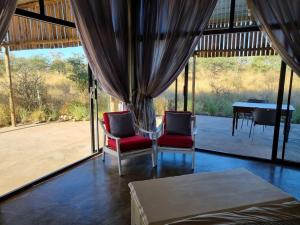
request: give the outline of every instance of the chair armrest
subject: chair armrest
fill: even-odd
[[[112,139],[118,140],[121,138],[114,136],[107,131],[103,124],[103,121],[100,121],[100,125],[103,131],[106,136]]]
[[[134,124],[135,128],[142,133],[147,134],[148,134],[151,139],[154,139],[155,137],[156,132],[146,130],[140,127],[136,124]]]
[[[196,135],[198,132],[198,131],[197,127],[194,127],[193,130],[192,135]]]
[[[156,132],[157,137],[161,135],[162,135],[163,123],[162,123],[157,127]]]

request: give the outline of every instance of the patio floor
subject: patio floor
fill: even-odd
[[[1,160],[0,169],[0,196],[25,184],[81,159],[90,154],[90,130],[88,121],[82,122],[67,122],[43,124],[0,129],[0,156]],[[240,126],[233,138],[231,134],[232,119],[227,118],[204,116],[197,116],[197,120],[198,134],[196,138],[196,148],[241,155],[251,156],[270,159],[271,155],[273,134],[273,128],[269,127],[263,132],[261,127],[256,128],[253,140],[248,138],[248,134],[250,127],[245,124],[241,130]],[[290,134],[290,139],[287,146],[287,158],[300,162],[300,125],[293,125]]]
[[[1,160],[0,169],[0,196],[12,190],[61,168],[90,155],[90,129],[88,120],[81,122],[59,122],[22,126],[13,128],[9,127],[0,129],[0,156]]]
[[[249,121],[248,127],[245,120],[242,129],[241,126],[241,119],[239,122],[238,130],[235,131],[235,136],[231,136],[232,122],[232,118],[228,118],[207,116],[197,116],[197,120],[198,134],[196,138],[196,146],[197,148],[240,155],[269,159],[271,158],[274,127],[266,127],[263,132],[262,126],[256,126],[253,138],[249,138],[250,123]],[[286,158],[293,161],[300,162],[300,125],[292,123],[290,132],[289,141],[286,147]],[[283,128],[283,123],[281,129],[279,146],[280,152],[277,154],[281,155],[282,143],[283,136],[282,132]]]

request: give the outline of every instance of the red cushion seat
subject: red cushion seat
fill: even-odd
[[[151,148],[152,146],[152,140],[149,138],[144,137],[137,135],[136,136],[121,138],[120,139],[120,151],[123,152],[127,152],[129,151],[142,149]],[[116,141],[112,139],[108,139],[108,145],[111,149],[115,150],[117,149],[116,145]]]
[[[187,148],[192,148],[193,146],[193,141],[192,136],[174,135],[169,135],[165,134],[158,138],[158,145],[164,147],[170,147]]]

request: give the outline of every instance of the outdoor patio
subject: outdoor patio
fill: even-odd
[[[235,136],[231,136],[232,122],[232,118],[205,116],[197,116],[197,120],[198,134],[196,140],[196,147],[202,149],[239,155],[255,157],[266,159],[270,159],[272,151],[273,137],[274,127],[266,127],[263,132],[262,126],[256,126],[253,138],[249,138],[250,122],[247,124],[246,119],[242,128],[241,127],[241,119],[240,119],[238,128],[235,132]],[[289,138],[286,149],[286,159],[298,162],[300,162],[300,141],[299,137],[300,131],[300,125],[292,123]],[[283,140],[283,136],[282,132],[283,128],[283,123],[281,127],[278,156],[281,157],[281,151]]]
[[[10,127],[0,129],[0,159],[1,157],[0,174],[1,179],[0,186],[0,196],[35,180],[41,177],[53,172],[90,155],[90,146],[89,121],[84,121],[82,122],[62,122],[58,123],[38,124],[23,126],[19,126],[14,128]]]

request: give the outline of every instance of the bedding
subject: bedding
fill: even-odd
[[[289,202],[280,203],[274,204],[269,204],[253,207],[247,208],[247,209],[218,213],[204,214],[175,222],[168,224],[181,225],[300,225],[300,201],[291,201]]]

